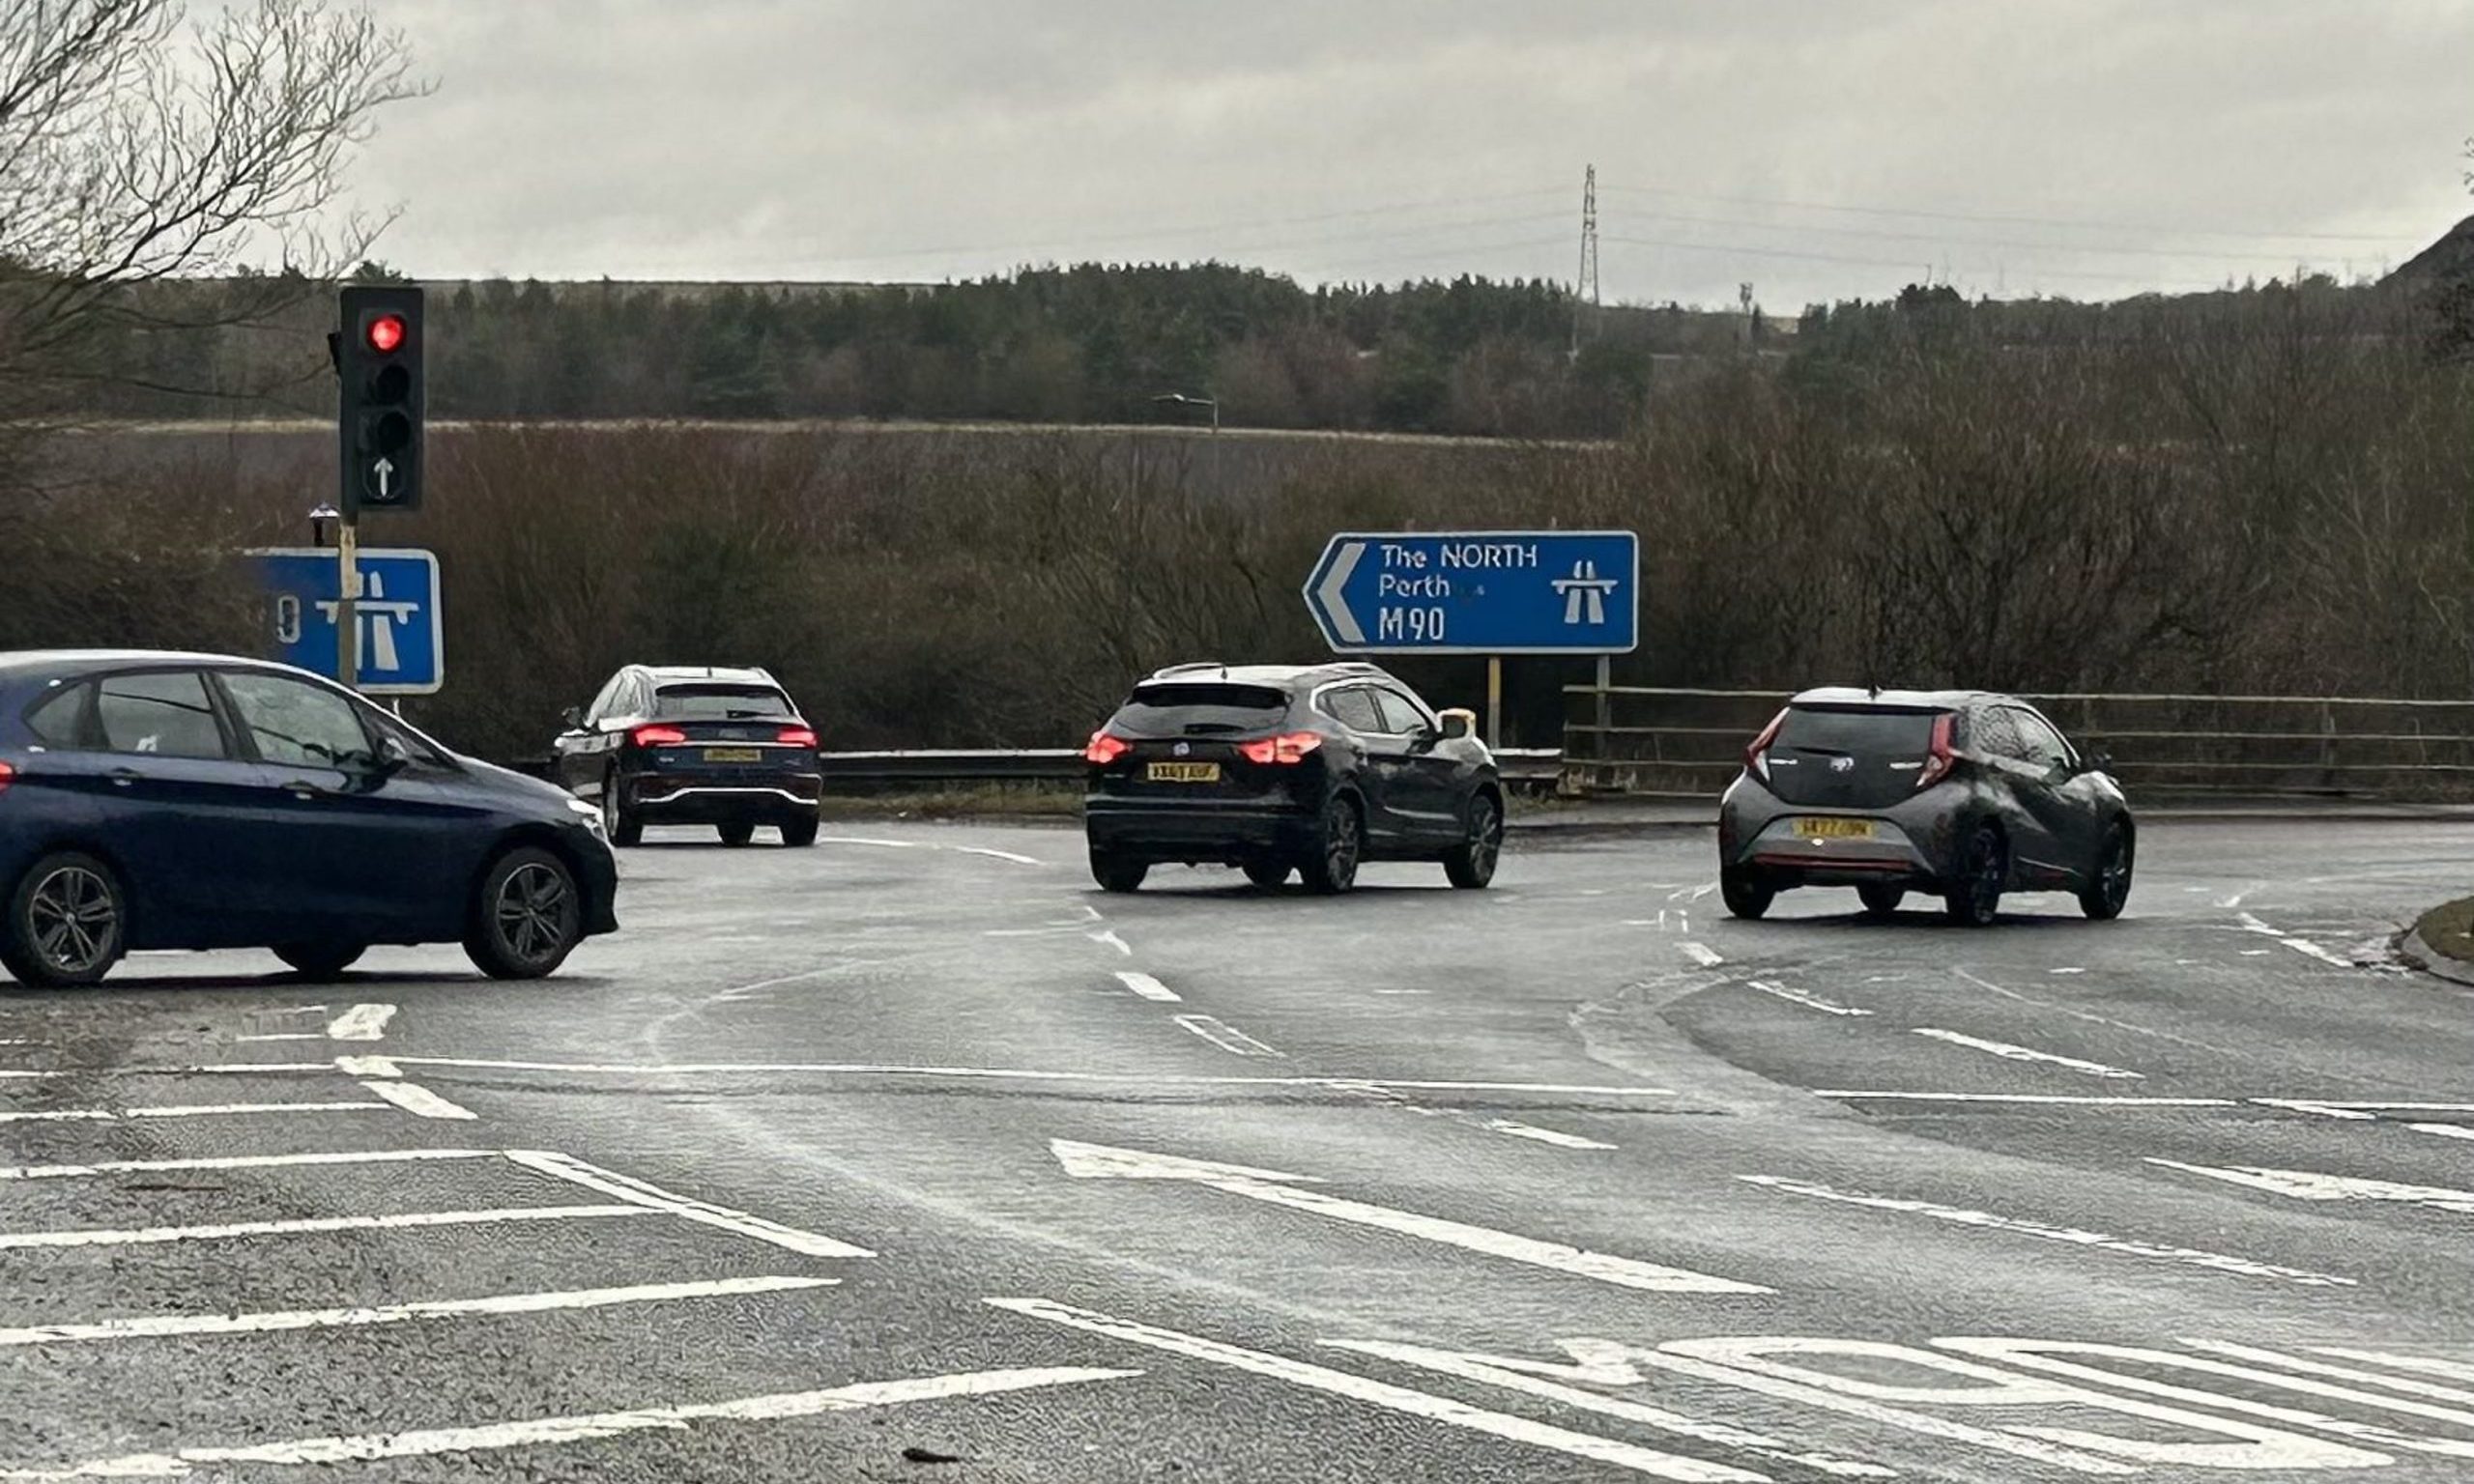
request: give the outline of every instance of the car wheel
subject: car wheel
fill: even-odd
[[[605,834],[613,845],[631,846],[641,843],[642,824],[624,805],[622,788],[615,767],[605,777],[601,798],[601,811]]]
[[[1504,813],[1492,794],[1476,794],[1469,804],[1464,841],[1443,859],[1449,881],[1454,888],[1482,889],[1490,883],[1500,855],[1505,827]]]
[[[749,823],[734,823],[716,826],[717,833],[722,842],[727,846],[736,847],[747,845],[753,839],[755,826]]]
[[[1147,875],[1148,863],[1137,860],[1128,860],[1094,850],[1089,855],[1091,872],[1095,880],[1104,891],[1116,894],[1132,893],[1139,889]]]
[[[1282,886],[1289,877],[1292,869],[1286,862],[1273,861],[1253,861],[1243,864],[1243,872],[1252,884],[1262,889],[1274,889]]]
[[[561,964],[580,939],[582,915],[579,894],[572,872],[557,855],[536,846],[519,846],[499,856],[482,874],[473,904],[464,944],[469,956],[485,974],[502,979],[532,979],[548,975]]]
[[[1897,886],[1885,884],[1866,884],[1856,888],[1866,915],[1878,920],[1886,920],[1894,915],[1904,899],[1905,890]]]
[[[1363,831],[1358,805],[1346,795],[1337,795],[1328,802],[1323,813],[1319,848],[1299,864],[1301,878],[1309,891],[1326,895],[1343,894],[1353,888],[1363,850]]]
[[[2109,921],[2117,918],[2125,906],[2132,884],[2136,842],[2126,825],[2116,820],[2107,830],[2094,873],[2079,898],[2085,915],[2090,920]]]
[[[357,943],[312,943],[278,945],[273,951],[274,955],[302,978],[314,981],[331,981],[355,962],[366,952],[367,945]]]
[[[819,837],[820,819],[813,816],[804,816],[780,826],[780,834],[784,846],[804,847],[813,845]]]
[[[1745,870],[1722,870],[1720,881],[1721,899],[1731,915],[1743,920],[1758,920],[1766,914],[1775,899],[1775,890]]]
[[[127,950],[127,900],[112,870],[100,860],[80,852],[60,852],[42,858],[21,877],[10,899],[5,929],[0,929],[0,965],[21,984],[43,987],[79,986],[99,983]]]
[[[1970,927],[1985,927],[1995,923],[2007,873],[2006,848],[1999,830],[1989,823],[1978,825],[1968,842],[1960,874],[1945,897],[1946,913],[1953,922]]]

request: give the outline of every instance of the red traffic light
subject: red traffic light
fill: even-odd
[[[407,336],[406,322],[399,316],[392,314],[382,314],[369,321],[365,332],[366,341],[371,350],[383,354],[392,353],[402,345]]]

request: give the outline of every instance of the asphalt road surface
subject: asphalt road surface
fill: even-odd
[[[1374,868],[1348,899],[1251,892],[1234,872],[1167,870],[1131,899],[1097,894],[1066,830],[842,825],[813,850],[724,849],[685,833],[623,854],[622,931],[533,986],[484,983],[450,950],[376,953],[339,985],[301,985],[262,955],[136,958],[100,991],[0,997],[0,1478],[764,1480],[1959,1480],[2474,1477],[2474,1002],[2388,959],[2400,924],[2474,878],[2474,827],[2273,821],[2151,824],[2128,917],[2090,926],[2067,899],[2023,898],[1996,930],[1861,921],[1848,893],[1789,897],[1758,926],[1722,916],[1706,833],[1516,842],[1491,893],[1452,893],[1433,868]]]

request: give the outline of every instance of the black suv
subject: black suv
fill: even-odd
[[[1504,800],[1497,769],[1466,711],[1434,712],[1401,682],[1374,665],[1347,663],[1305,667],[1188,665],[1163,670],[1141,682],[1087,746],[1086,831],[1093,877],[1108,892],[1136,891],[1154,863],[1236,865],[1258,886],[1277,886],[1297,870],[1309,889],[1327,894],[1347,891],[1363,860],[1439,860],[1455,887],[1483,888],[1493,876],[1504,830]]]
[[[607,833],[614,844],[635,845],[647,823],[715,825],[724,843],[743,846],[760,825],[776,827],[786,845],[809,846],[818,835],[821,784],[816,733],[773,677],[762,669],[627,666],[612,677],[589,707],[566,711],[567,729],[552,744],[553,778],[573,793],[599,801]]]

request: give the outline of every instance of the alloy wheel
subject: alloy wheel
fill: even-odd
[[[508,872],[502,882],[492,910],[496,928],[503,945],[512,956],[528,963],[537,963],[555,955],[566,945],[563,919],[569,888],[559,872],[545,862],[529,861]]]
[[[120,934],[119,911],[109,883],[89,867],[73,863],[60,865],[45,875],[26,898],[27,935],[48,967],[64,975],[84,975],[108,962],[117,950]]]

